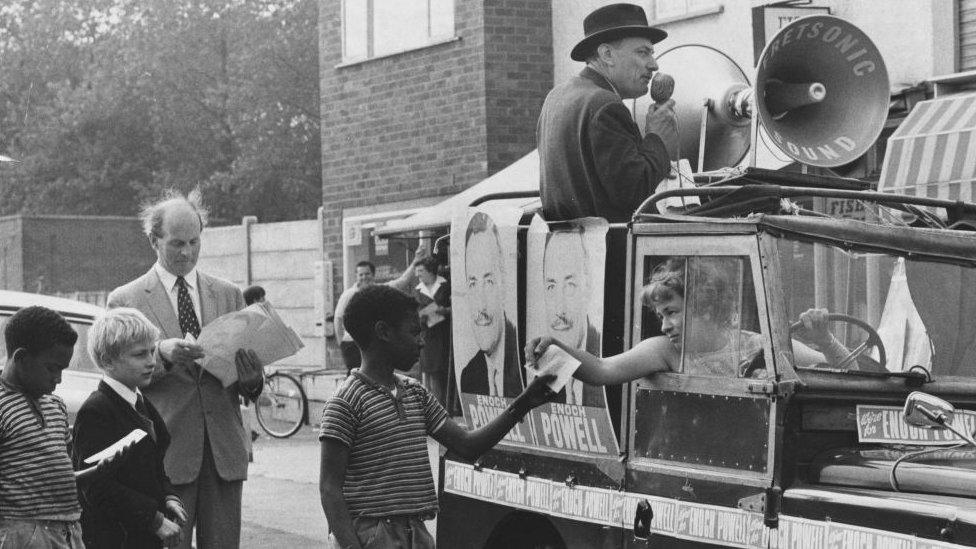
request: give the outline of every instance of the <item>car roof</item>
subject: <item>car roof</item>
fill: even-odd
[[[46,295],[6,290],[0,290],[0,314],[7,312],[11,313],[28,306],[43,306],[55,310],[68,317],[91,320],[103,312],[104,308],[93,304],[70,299]]]

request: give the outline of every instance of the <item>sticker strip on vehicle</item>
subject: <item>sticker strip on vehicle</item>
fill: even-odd
[[[924,445],[951,445],[963,442],[958,436],[946,429],[929,429],[912,426],[903,420],[903,409],[899,407],[871,405],[858,405],[856,409],[858,440],[863,443],[901,444]],[[968,410],[955,410],[955,423],[968,432],[976,431],[976,413]]]
[[[579,485],[571,487],[563,483],[532,477],[522,478],[513,473],[485,469],[477,470],[472,465],[444,460],[444,492],[550,516],[630,530],[638,502],[647,499],[653,510],[651,533],[677,538],[743,548],[836,549],[855,547],[869,549],[939,549],[960,548],[965,546],[829,521],[818,521],[780,514],[778,529],[769,529],[763,524],[763,514],[725,507],[677,500],[655,496]]]

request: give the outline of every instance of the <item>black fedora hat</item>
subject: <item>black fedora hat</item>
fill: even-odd
[[[646,37],[653,43],[657,43],[667,37],[667,33],[660,29],[649,26],[643,8],[637,5],[625,3],[604,6],[593,11],[585,18],[583,24],[585,37],[571,50],[571,58],[576,61],[584,61],[594,47],[601,43],[632,36]]]

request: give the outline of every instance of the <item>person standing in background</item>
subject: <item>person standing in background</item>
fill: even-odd
[[[375,283],[376,266],[372,263],[364,260],[357,263],[355,268],[356,282],[342,293],[337,301],[334,311],[335,338],[339,343],[340,351],[347,369],[347,375],[361,364],[361,352],[346,329],[344,323],[345,309],[351,297],[358,291]],[[426,248],[420,246],[415,253],[413,261],[398,278],[385,283],[387,285],[403,292],[409,294],[415,281],[414,269],[428,254]]]
[[[243,295],[245,301],[245,305],[248,306],[254,303],[261,303],[265,301],[266,293],[263,287],[259,285],[252,285],[244,290]]]
[[[420,319],[423,326],[423,344],[419,360],[423,383],[439,402],[447,406],[446,398],[447,392],[447,378],[450,356],[450,287],[448,281],[437,274],[438,261],[431,256],[422,261],[414,268],[419,281],[414,290],[414,298],[418,301]]]

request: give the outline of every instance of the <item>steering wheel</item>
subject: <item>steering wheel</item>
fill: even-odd
[[[860,327],[868,334],[867,340],[859,345],[835,366],[842,368],[856,359],[860,365],[869,366],[865,370],[876,371],[886,371],[885,366],[887,362],[886,351],[879,334],[871,325],[864,321],[848,315],[835,313],[827,314],[827,320],[831,322],[845,322]],[[879,362],[875,362],[872,358],[864,364],[860,356],[864,351],[873,346],[878,349]],[[797,321],[790,326],[790,333],[792,334],[802,327],[802,321]],[[867,360],[870,357],[862,357]]]

